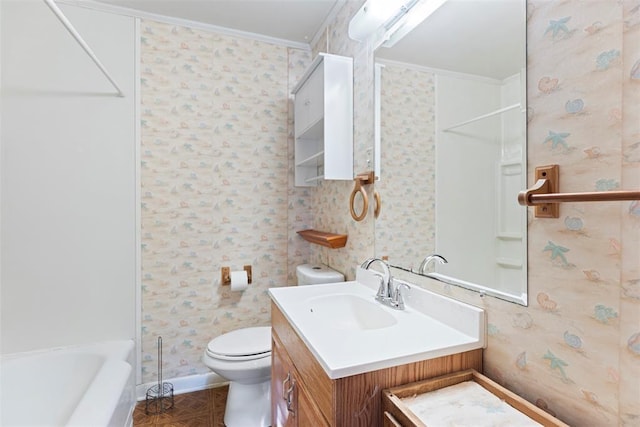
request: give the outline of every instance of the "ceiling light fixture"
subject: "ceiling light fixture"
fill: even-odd
[[[443,4],[447,0],[367,0],[350,21],[349,28],[349,37],[354,40],[363,41],[367,39],[373,34],[379,32],[385,35],[382,41],[386,47],[394,44]]]
[[[419,0],[367,0],[350,21],[348,33],[351,39],[359,41],[363,41],[380,28],[399,14],[404,15],[405,11],[409,9],[408,5],[414,4]]]
[[[398,19],[387,29],[382,46],[387,47],[391,47],[394,45],[440,7],[446,0],[420,0],[415,3],[411,9],[411,13],[406,13]]]

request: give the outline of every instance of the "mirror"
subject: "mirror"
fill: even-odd
[[[517,192],[526,188],[526,0],[448,0],[414,29],[390,47],[383,45],[376,49],[376,148],[376,188],[384,204],[375,225],[375,252],[378,257],[387,256],[390,265],[416,273],[427,255],[440,253],[448,262],[429,262],[424,272],[433,278],[522,304],[527,305],[526,276],[526,245],[527,209],[517,204]]]

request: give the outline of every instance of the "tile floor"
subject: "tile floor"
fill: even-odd
[[[133,427],[224,427],[223,420],[227,394],[228,386],[224,386],[211,389],[189,393],[182,394],[174,396],[174,407],[161,414],[155,415],[145,415],[145,401],[140,401],[136,406],[133,417]]]

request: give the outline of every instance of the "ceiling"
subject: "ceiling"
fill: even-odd
[[[376,53],[377,57],[403,62],[407,62],[426,67],[482,76],[501,80],[519,73],[525,65],[526,27],[525,0],[448,0],[422,23],[391,48],[380,48]]]
[[[525,0],[448,0],[419,26],[390,49],[382,48],[376,52],[377,57],[434,68],[500,79],[516,74],[524,65],[525,27]],[[332,18],[345,3],[363,0],[94,0],[100,3],[137,10],[147,14],[167,16],[265,36],[307,46],[318,34],[327,20]]]
[[[101,3],[138,10],[147,13],[171,17],[213,25],[299,43],[309,44],[330,14],[335,5],[342,3],[346,0],[95,0]]]

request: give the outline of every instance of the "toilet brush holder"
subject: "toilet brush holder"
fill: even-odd
[[[174,393],[173,384],[162,381],[162,338],[158,336],[158,379],[157,384],[149,388],[146,393],[145,406],[145,412],[147,415],[160,414],[174,407]]]

